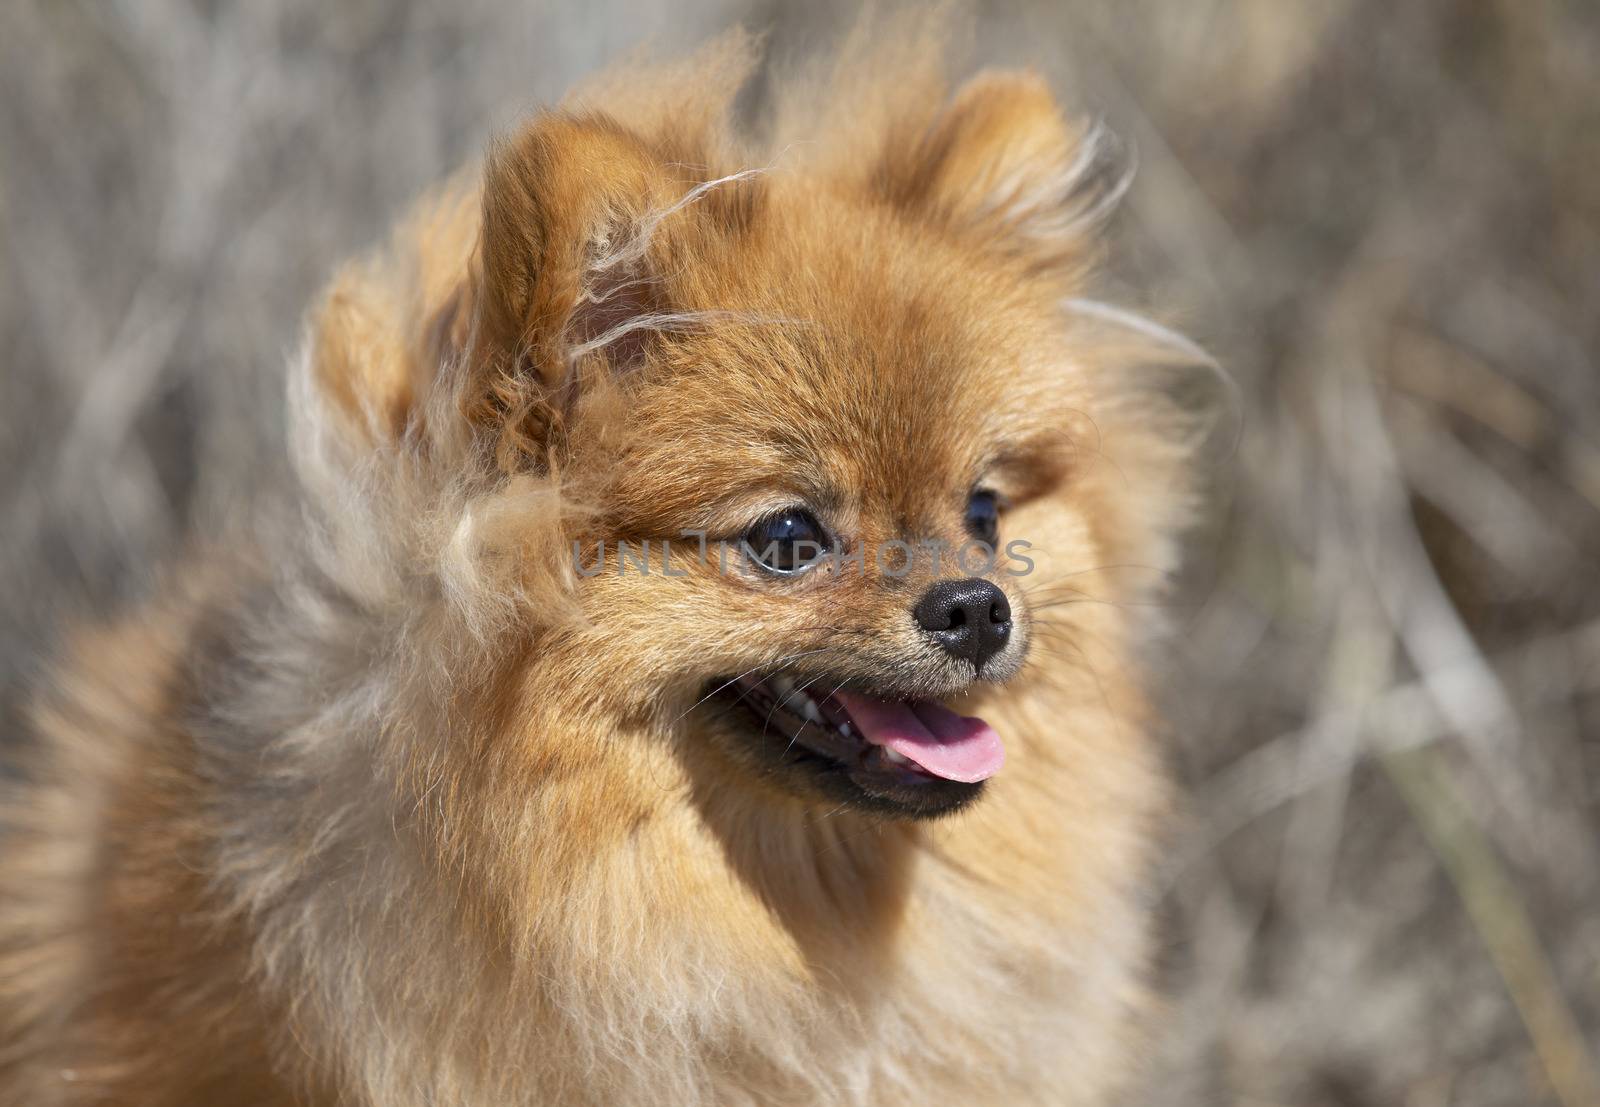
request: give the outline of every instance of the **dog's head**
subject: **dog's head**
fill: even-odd
[[[541,116],[492,152],[481,185],[481,223],[466,279],[423,315],[421,369],[388,376],[390,391],[374,401],[372,360],[325,352],[318,370],[333,392],[355,394],[370,436],[388,437],[419,466],[456,466],[478,529],[502,536],[464,556],[459,525],[448,556],[542,563],[535,585],[522,575],[515,621],[541,635],[537,665],[566,683],[546,693],[647,717],[747,786],[897,816],[935,816],[971,801],[1004,762],[1003,737],[971,712],[1061,644],[1041,641],[1071,582],[1114,565],[1166,566],[1168,530],[1181,512],[1183,432],[1128,369],[1150,345],[1080,302],[1109,188],[1098,132],[1067,121],[1038,77],[1007,73],[976,78],[950,99],[887,93],[813,137],[767,158],[732,145],[716,114],[690,98],[634,113],[570,109]]]

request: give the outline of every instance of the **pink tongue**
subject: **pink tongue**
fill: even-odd
[[[1001,768],[1005,755],[1000,736],[982,719],[960,716],[934,701],[895,702],[841,691],[834,693],[866,741],[892,749],[938,777],[971,784],[988,778]]]

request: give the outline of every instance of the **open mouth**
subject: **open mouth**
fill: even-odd
[[[981,719],[962,716],[934,700],[905,700],[843,690],[844,681],[822,677],[800,679],[782,674],[767,676],[745,676],[721,685],[716,695],[756,732],[757,747],[766,757],[810,773],[829,795],[895,814],[928,815],[951,811],[976,796],[984,781],[996,773],[1004,762],[1004,749],[996,732]]]

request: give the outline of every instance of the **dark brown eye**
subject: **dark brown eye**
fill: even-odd
[[[965,513],[965,525],[972,537],[993,548],[997,545],[1000,507],[997,494],[991,491],[979,489],[971,494]]]
[[[742,539],[747,556],[769,571],[786,574],[803,572],[811,567],[831,549],[831,540],[825,529],[812,513],[802,508],[791,508],[772,515],[754,525]]]

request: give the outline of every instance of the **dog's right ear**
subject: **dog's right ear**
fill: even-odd
[[[472,325],[467,354],[468,390],[463,399],[467,417],[496,443],[497,460],[506,470],[544,462],[540,456],[556,448],[589,369],[623,370],[642,353],[652,327],[673,314],[661,273],[662,254],[670,248],[658,224],[682,186],[642,140],[606,116],[553,113],[542,116],[491,151],[483,182],[482,225],[470,280]]]

